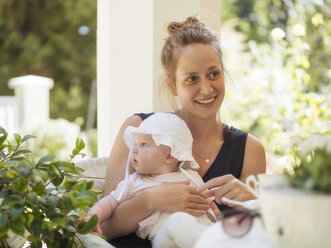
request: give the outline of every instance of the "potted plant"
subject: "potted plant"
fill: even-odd
[[[78,155],[85,155],[80,152],[86,146],[81,138],[76,139],[76,146],[73,150],[70,156],[70,161],[56,161],[54,155],[48,155],[36,160],[31,157],[31,151],[24,149],[24,143],[28,140],[35,137],[28,135],[22,137],[18,134],[14,134],[14,140],[11,142],[8,137],[8,133],[4,129],[0,127],[0,247],[16,247],[26,240],[30,242],[30,247],[41,247],[43,243],[49,247],[77,247],[82,245],[77,237],[77,234],[84,234],[89,232],[97,223],[97,216],[92,217],[88,223],[78,223],[78,212],[85,210],[97,201],[97,193],[92,188],[93,182],[81,181],[79,179],[81,175],[82,169],[76,167],[72,160]]]
[[[291,248],[296,247],[331,247],[331,237],[330,233],[331,217],[331,139],[329,135],[312,135],[304,139],[297,139],[292,143],[295,156],[293,160],[294,164],[292,170],[286,170],[284,174],[289,186],[269,188],[261,190],[261,211],[270,241],[273,247],[287,247]]]

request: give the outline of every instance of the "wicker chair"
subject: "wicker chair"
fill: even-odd
[[[108,157],[96,157],[98,158],[93,158],[79,161],[75,163],[77,167],[84,169],[83,176],[84,174],[83,180],[94,181],[93,187],[96,189],[103,190],[105,181],[106,169],[108,165]],[[105,248],[109,248],[114,247],[108,243],[103,239],[96,235],[91,234],[79,235],[78,233],[77,238],[84,243],[85,247],[90,248],[98,248],[100,247]]]
[[[98,158],[93,158],[79,161],[75,163],[77,167],[84,169],[83,175],[84,175],[83,179],[90,181],[94,181],[94,183],[93,187],[97,189],[102,190],[104,189],[104,184],[106,172],[106,169],[108,165],[108,157],[96,157]]]

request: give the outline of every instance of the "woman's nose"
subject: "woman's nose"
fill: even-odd
[[[207,95],[211,93],[212,91],[213,93],[213,89],[209,81],[207,80],[203,80],[202,82],[201,80],[200,93],[206,95]]]

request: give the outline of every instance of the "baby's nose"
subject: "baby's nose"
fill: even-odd
[[[132,153],[135,154],[139,153],[138,152],[137,145],[134,145],[132,149]]]

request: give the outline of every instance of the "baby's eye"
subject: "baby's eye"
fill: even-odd
[[[149,145],[147,143],[143,142],[142,144],[141,142],[141,147],[147,147]]]

